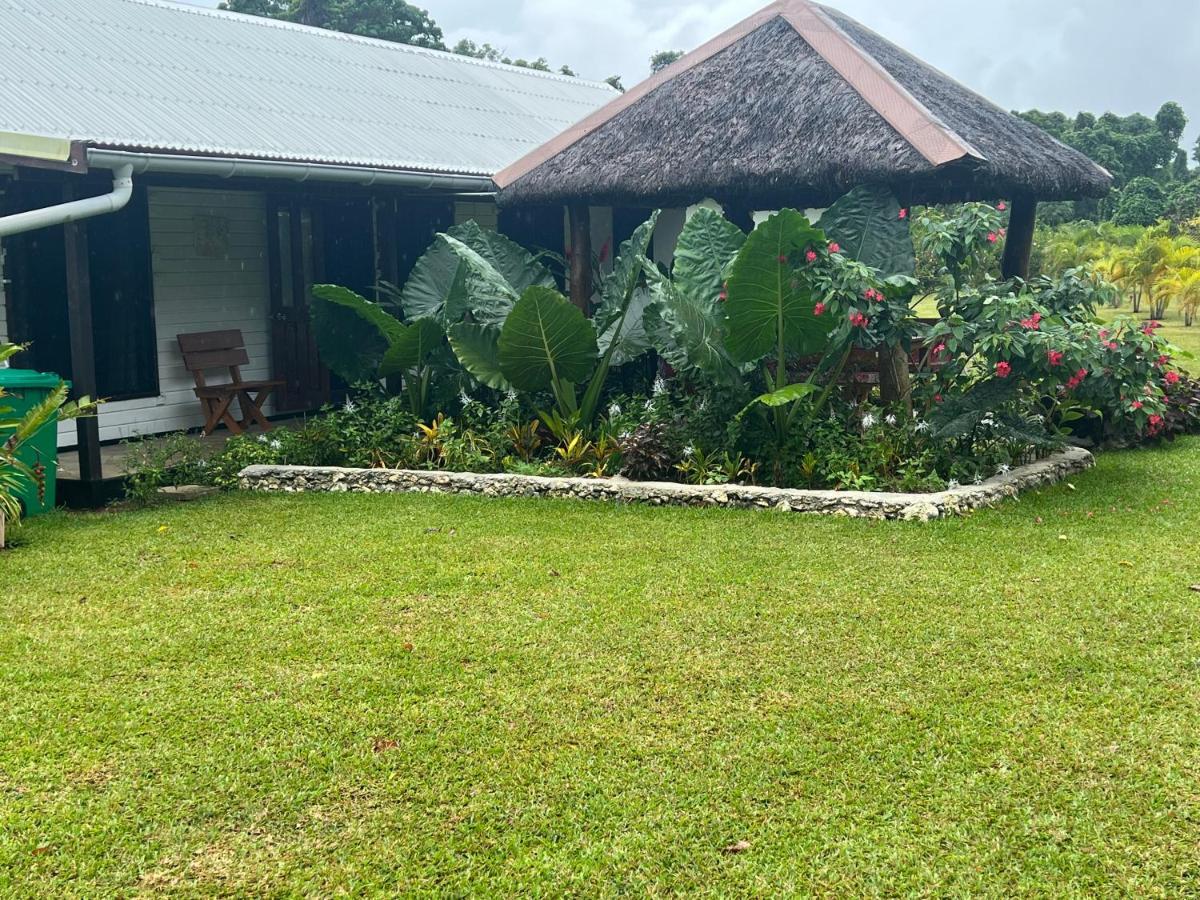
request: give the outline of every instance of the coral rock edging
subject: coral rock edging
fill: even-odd
[[[978,484],[924,494],[775,488],[733,485],[701,486],[654,482],[636,482],[623,479],[559,478],[506,474],[481,474],[438,471],[254,465],[243,470],[238,478],[241,489],[267,492],[454,493],[504,497],[541,497],[626,502],[659,505],[773,509],[784,511],[886,519],[928,521],[994,505],[1029,489],[1050,485],[1094,465],[1092,453],[1080,448],[1070,448],[1053,456],[1019,467]]]

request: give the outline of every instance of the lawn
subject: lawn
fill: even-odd
[[[32,523],[0,566],[0,895],[123,896],[140,893],[300,895],[426,893],[505,895],[713,894],[1177,895],[1200,884],[1200,594],[1200,440],[1167,449],[1103,455],[1097,470],[995,510],[927,526],[753,513],[422,496],[240,496],[137,512],[55,516]]]

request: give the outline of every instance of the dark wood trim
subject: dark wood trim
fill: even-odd
[[[96,378],[87,230],[86,221],[64,225],[68,317],[73,397],[96,396]],[[100,481],[103,477],[100,451],[99,422],[95,415],[76,420],[80,474],[81,481],[90,482]],[[75,188],[69,184],[64,187],[64,202],[75,200]]]
[[[571,204],[568,209],[571,240],[569,270],[569,289],[571,302],[588,315],[593,291],[592,278],[592,255],[590,207],[586,204]]]
[[[1029,195],[1018,195],[1012,199],[1010,217],[1004,246],[1001,270],[1003,279],[1019,278],[1028,280],[1036,219],[1037,200]]]

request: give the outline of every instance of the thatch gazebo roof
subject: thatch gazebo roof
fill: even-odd
[[[905,204],[1020,197],[1038,201],[1103,196],[1111,186],[1111,175],[1084,155],[997,106],[838,11],[806,0],[779,0],[631,90],[494,177],[502,205],[587,203],[620,206],[679,206],[710,198],[745,209],[825,206],[858,184],[887,183]]]

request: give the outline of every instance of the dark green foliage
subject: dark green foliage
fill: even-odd
[[[877,270],[886,278],[895,275],[913,275],[915,271],[915,254],[912,236],[907,219],[891,190],[881,185],[856,188],[835,202],[822,216],[816,226],[824,232],[827,240],[838,243],[845,255]]]
[[[221,9],[252,15],[281,19],[311,26],[394,42],[444,50],[443,33],[426,11],[400,0],[274,0],[224,0]]]
[[[1167,196],[1161,185],[1148,177],[1139,177],[1132,180],[1121,192],[1112,220],[1117,225],[1135,225],[1149,227],[1158,222],[1167,212]]]
[[[681,458],[683,448],[678,431],[669,421],[649,421],[641,424],[620,441],[621,455],[621,475],[634,480],[655,481],[676,480],[677,471],[674,466]]]

